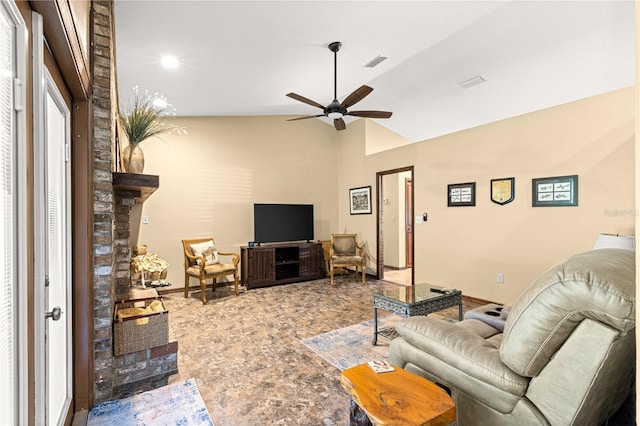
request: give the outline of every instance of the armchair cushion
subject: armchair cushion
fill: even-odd
[[[358,264],[362,263],[363,258],[361,257],[363,256],[333,256],[332,258],[334,265],[338,265],[342,264],[349,265]]]
[[[356,240],[355,235],[348,234],[344,236],[333,235],[333,251],[334,255],[343,256],[350,256],[357,255],[357,244]]]
[[[459,389],[463,389],[477,380],[512,395],[523,395],[529,383],[529,379],[518,375],[501,362],[499,352],[502,334],[496,329],[481,321],[471,319],[455,324],[433,318],[417,316],[408,318],[396,324],[396,330],[406,341],[417,348],[446,363],[451,370],[450,384]],[[469,378],[475,379],[470,382]]]
[[[575,255],[565,262],[557,265],[541,275],[513,305],[505,325],[504,337],[500,353],[502,361],[517,373],[526,376],[533,377],[537,375],[584,319],[591,319],[602,323],[624,334],[635,329],[635,273],[634,252],[620,249],[601,249]],[[596,274],[592,266],[598,264],[598,269]]]
[[[212,240],[201,243],[191,244],[190,247],[192,251],[194,256],[203,257],[205,261],[205,265],[212,265],[220,263],[219,256]],[[199,265],[200,259],[195,260]]]
[[[235,268],[233,264],[216,263],[218,264],[214,264],[206,265],[203,272],[207,275],[214,275],[223,274],[226,272],[230,274],[234,272]],[[199,266],[192,266],[187,269],[187,273],[195,276],[199,276],[201,270]]]

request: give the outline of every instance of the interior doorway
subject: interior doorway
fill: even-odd
[[[413,165],[408,167],[378,172],[376,181],[377,187],[377,278],[383,280],[409,286],[414,284],[414,243],[413,224],[414,210],[413,206],[414,192]]]

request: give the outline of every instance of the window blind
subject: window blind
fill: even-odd
[[[15,232],[17,203],[15,178],[16,172],[15,114],[13,106],[13,84],[16,73],[15,54],[16,30],[3,1],[0,10],[0,197],[1,201],[0,230],[0,424],[16,424],[16,373],[17,369],[16,356],[16,341],[17,317],[15,313],[16,297],[16,264],[15,253],[17,245]]]

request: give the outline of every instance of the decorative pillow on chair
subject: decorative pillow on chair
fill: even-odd
[[[213,240],[211,240],[203,243],[193,244],[190,245],[192,251],[195,256],[203,256],[205,260],[205,265],[211,265],[220,263],[218,253],[214,245]],[[197,259],[197,263],[200,264],[200,259]]]

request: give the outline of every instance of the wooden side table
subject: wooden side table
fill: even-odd
[[[393,372],[375,373],[366,363],[341,372],[340,381],[342,386],[352,398],[351,425],[367,424],[358,419],[358,408],[364,412],[372,424],[376,426],[391,425],[395,426],[410,425],[444,426],[456,421],[456,411],[455,404],[449,395],[441,388],[435,384],[423,378],[396,367]]]

